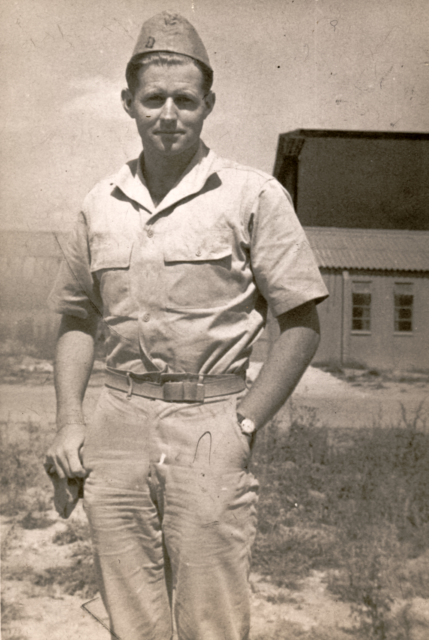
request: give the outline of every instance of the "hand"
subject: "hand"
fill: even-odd
[[[78,477],[83,478],[88,474],[82,465],[81,454],[81,450],[84,442],[85,432],[85,425],[81,423],[71,423],[63,427],[57,434],[45,457],[44,466],[47,473],[50,474],[55,471],[61,479],[65,477],[72,478]]]

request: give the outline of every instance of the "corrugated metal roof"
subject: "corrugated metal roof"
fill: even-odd
[[[429,271],[429,231],[413,231],[370,229],[358,229],[311,227],[306,227],[305,231],[315,254],[319,267],[334,268],[406,271]]]

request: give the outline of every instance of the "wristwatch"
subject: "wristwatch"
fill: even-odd
[[[237,413],[237,420],[241,430],[244,435],[248,436],[251,441],[252,441],[256,431],[256,427],[254,422],[249,418],[244,417],[239,413]]]

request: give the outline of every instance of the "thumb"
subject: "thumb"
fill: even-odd
[[[72,477],[79,477],[84,478],[87,474],[81,462],[79,452],[80,451],[76,450],[69,453],[67,457],[69,467]]]

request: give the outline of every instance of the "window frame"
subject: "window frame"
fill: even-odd
[[[404,280],[400,281],[394,281],[393,286],[393,333],[397,336],[408,336],[412,337],[415,333],[415,282],[408,280]],[[411,330],[406,330],[397,328],[397,323],[403,322],[407,322],[407,319],[397,319],[397,309],[407,309],[407,308],[411,309],[411,314],[409,322],[411,323]],[[412,298],[410,305],[396,305],[396,299],[399,295]],[[412,293],[401,293],[397,292],[400,286],[407,286]]]
[[[373,301],[372,280],[355,280],[353,279],[351,283],[351,334],[356,335],[372,335],[372,309]],[[354,297],[356,295],[369,295],[369,304],[355,304]],[[368,317],[363,313],[361,317],[355,316],[354,311],[355,308],[361,308],[362,310],[369,309]],[[368,323],[368,327],[360,329],[354,327],[354,321],[360,321],[364,324],[366,322]]]

